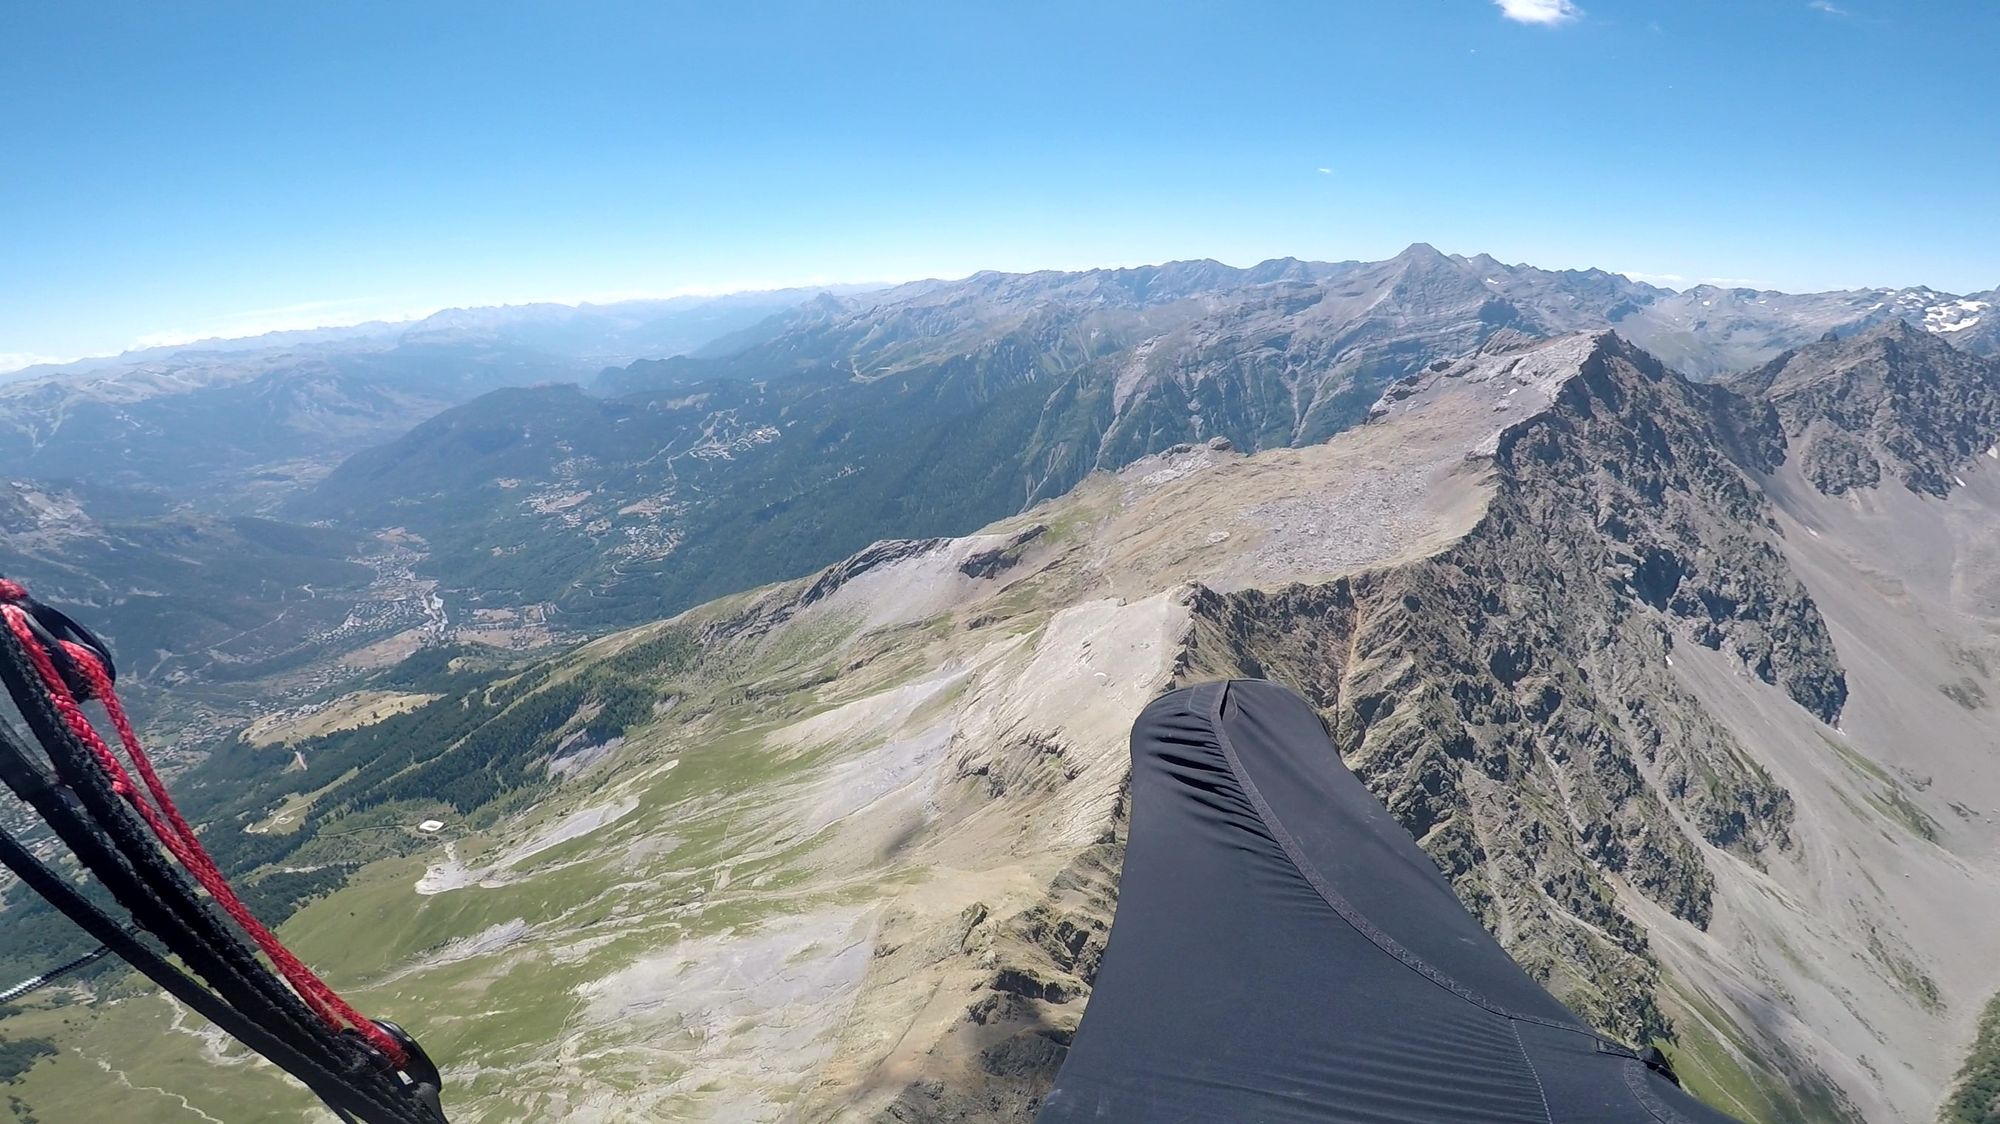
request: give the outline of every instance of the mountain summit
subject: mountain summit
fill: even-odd
[[[1894,478],[1913,490],[1943,498],[1958,482],[1957,471],[1968,459],[1991,450],[1995,433],[2000,433],[2000,363],[1960,352],[1937,335],[1896,318],[1847,339],[1827,339],[1786,354],[1761,367],[1725,381],[1727,386],[1768,399],[1776,410],[1787,439],[1807,478],[1824,493],[1839,494]]]

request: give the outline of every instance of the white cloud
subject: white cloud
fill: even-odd
[[[1847,10],[1828,0],[1810,0],[1808,7],[1812,9],[1832,16],[1843,17],[1849,14]]]
[[[1333,175],[1333,170],[1329,167],[1317,167],[1317,172],[1322,175]]]
[[[1581,17],[1583,13],[1572,0],[1494,0],[1505,18],[1519,22],[1544,26],[1554,26],[1573,21]]]

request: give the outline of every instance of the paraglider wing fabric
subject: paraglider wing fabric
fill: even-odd
[[[1268,682],[1240,680],[1181,689],[1151,703],[1133,728],[1131,822],[1114,925],[1086,1013],[1038,1124],[1105,1122],[1366,1122],[1370,1124],[1473,1122],[1721,1124],[1731,1119],[1693,1100],[1623,1048],[1594,1034],[1512,961],[1458,901],[1433,863],[1341,762],[1314,710],[1295,693]]]

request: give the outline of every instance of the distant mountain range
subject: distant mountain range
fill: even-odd
[[[1177,444],[1222,437],[1244,450],[1315,444],[1361,421],[1384,387],[1438,359],[1468,353],[1501,332],[1537,337],[1609,327],[1698,379],[1751,367],[1821,338],[1908,319],[1971,351],[1993,350],[2000,326],[1994,294],[1960,297],[1914,289],[1796,295],[1704,286],[1678,293],[1601,271],[1548,271],[1414,246],[1387,262],[1310,263],[1284,258],[1242,270],[1207,261],[1075,273],[979,274],[959,282],[920,282],[870,294],[823,295],[685,355],[604,371],[588,394],[573,385],[505,390],[440,414],[393,442],[357,455],[285,509],[294,516],[363,528],[403,527],[429,542],[427,568],[455,599],[477,606],[547,603],[568,626],[585,631],[656,617],[738,588],[797,575],[893,534],[959,534],[1069,489],[1092,470],[1113,469]]]
[[[1414,246],[1387,262],[1310,263],[1285,258],[1242,270],[1203,260],[1124,270],[980,275],[859,292],[790,291],[593,306],[452,310],[421,321],[212,342],[35,372],[0,386],[0,471],[20,496],[45,497],[32,534],[23,515],[5,563],[53,596],[103,606],[107,631],[153,655],[133,666],[178,678],[236,678],[393,634],[445,635],[466,627],[513,645],[629,625],[763,582],[790,578],[894,535],[963,533],[1163,448],[1220,437],[1245,450],[1313,444],[1360,421],[1387,385],[1504,334],[1543,336],[1610,326],[1697,376],[1757,369],[1815,341],[1905,320],[1968,352],[1991,351],[2000,334],[1993,295],[1875,290],[1801,296],[1703,287],[1679,293],[1600,271],[1546,271]],[[237,559],[255,559],[266,580],[201,584],[209,609],[144,596],[147,573],[238,573]],[[285,552],[261,550],[285,524],[231,522],[252,514],[323,524],[337,532],[284,531]],[[1854,462],[1839,434],[1812,437],[1814,463]]]
[[[868,379],[978,364],[986,395],[1025,379],[1053,391],[1076,379],[1097,450],[1069,440],[1049,445],[1046,472],[1060,478],[1078,463],[1115,464],[1200,430],[1268,444],[1317,441],[1358,419],[1377,389],[1425,355],[1455,353],[1503,326],[1537,336],[1609,326],[1696,379],[1748,368],[1830,331],[1846,335],[1887,319],[1906,318],[1979,355],[2000,349],[2000,294],[1871,289],[1801,295],[1705,285],[1677,292],[1600,270],[1554,271],[1441,253],[1422,243],[1385,262],[1314,263],[1282,258],[1243,270],[1208,261],[1075,273],[979,274],[962,281],[802,289],[575,306],[546,304],[444,311],[419,321],[282,332],[246,339],[206,341],[0,375],[0,476],[87,479],[165,489],[214,509],[269,509],[352,453],[395,438],[431,415],[496,389],[548,382],[592,382],[600,395],[618,397],[721,380],[845,377]]]
[[[176,703],[175,722],[199,732],[270,693],[296,694],[349,674],[329,660],[381,641],[401,653],[444,625],[428,583],[409,572],[416,555],[405,543],[360,530],[290,524],[260,515],[358,450],[394,438],[441,410],[506,385],[592,378],[605,364],[689,350],[803,302],[816,289],[579,306],[546,305],[446,311],[414,323],[364,325],[195,344],[30,371],[0,384],[0,572],[25,580],[43,598],[85,609],[120,655],[137,708],[159,721],[153,701]],[[176,684],[171,696],[147,692],[146,687]]]
[[[500,387],[589,378],[606,365],[686,352],[808,299],[819,290],[785,290],[712,297],[689,297],[573,307],[553,304],[443,311],[417,322],[276,333],[244,340],[217,340],[19,372],[0,381],[0,476],[80,479],[155,488],[213,509],[253,509],[322,474],[342,457],[400,434],[438,411]]]

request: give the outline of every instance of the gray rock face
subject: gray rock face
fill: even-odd
[[[1207,596],[1196,604],[1216,636],[1245,666],[1312,689],[1349,761],[1450,874],[1465,899],[1520,959],[1599,1024],[1634,1041],[1672,1033],[1656,1002],[1657,966],[1643,931],[1621,907],[1603,874],[1614,873],[1672,915],[1705,927],[1711,914],[1712,873],[1678,824],[1685,820],[1705,843],[1747,856],[1789,845],[1790,799],[1746,749],[1676,685],[1664,661],[1679,643],[1718,649],[1822,719],[1836,717],[1847,689],[1824,622],[1773,546],[1766,503],[1730,457],[1707,395],[1624,341],[1605,336],[1547,409],[1505,432],[1495,456],[1499,489],[1483,522],[1456,546],[1431,559],[1323,587]]]
[[[1821,340],[1726,381],[1728,387],[1771,402],[1792,455],[1797,457],[1807,479],[1825,495],[1878,486],[1887,476],[1920,493],[1941,497],[1953,490],[1957,467],[1990,449],[2000,429],[2000,363],[1961,352],[1941,337],[1897,319],[1848,339]]]

